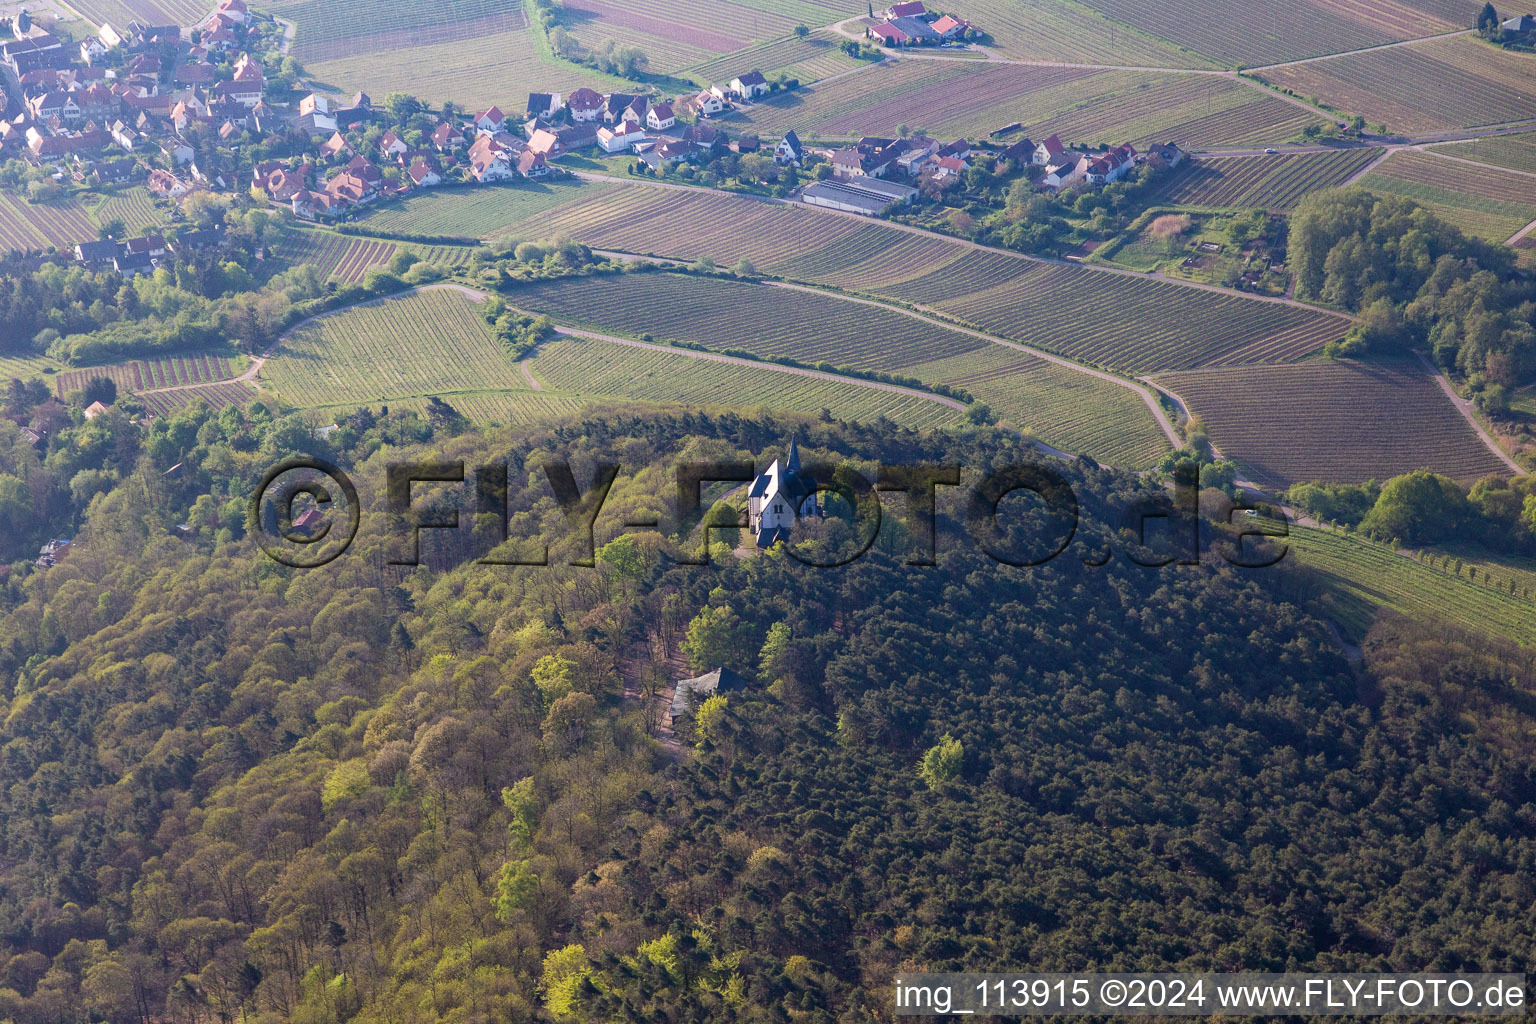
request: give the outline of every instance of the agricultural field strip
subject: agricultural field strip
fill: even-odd
[[[1467,142],[1443,143],[1433,145],[1429,151],[1437,155],[1466,160],[1486,166],[1497,166],[1536,174],[1536,132],[1487,137]]]
[[[528,390],[516,365],[507,359],[472,303],[484,302],[484,295],[467,288],[441,287],[417,289],[348,307],[298,324],[283,336],[271,362],[264,366],[263,380],[298,405],[328,405],[351,400],[386,400],[390,398],[491,390]]]
[[[82,390],[91,378],[101,377],[111,379],[120,391],[140,394],[212,385],[236,379],[231,372],[230,360],[226,355],[201,352],[192,352],[146,360],[67,370],[58,374],[55,384],[57,393],[62,396],[73,390]]]
[[[1153,394],[1142,385],[1110,373],[1084,366],[1069,359],[1020,343],[920,312],[916,312],[868,298],[831,294],[832,299],[877,307],[912,317],[930,324],[969,335],[990,344],[1014,350],[1059,367],[1121,387],[1136,394],[1146,406],[1164,434],[1176,448],[1183,444],[1176,429]],[[826,295],[830,293],[808,286],[774,282],[775,287]]]
[[[1368,147],[1334,152],[1271,156],[1208,157],[1188,161],[1171,175],[1154,193],[1154,203],[1214,209],[1259,207],[1277,211],[1288,211],[1305,195],[1318,189],[1341,185],[1378,159],[1376,152]]]
[[[915,389],[873,381],[866,381],[834,373],[788,366],[716,353],[703,352],[598,333],[559,324],[556,329],[560,335],[606,344],[624,346],[662,355],[686,358],[714,364],[720,364],[801,379],[825,381],[836,385],[901,396],[911,400],[930,403],[961,413],[967,408],[963,402]],[[773,404],[761,399],[756,404]],[[796,411],[810,411],[803,407]]]
[[[979,347],[998,346],[1022,353],[1042,361],[1124,389],[1136,395],[1152,415],[1160,431],[1176,446],[1181,443],[1178,433],[1151,392],[1142,385],[1107,372],[1090,368],[1036,348],[926,313],[904,308],[874,299],[840,294],[813,287],[772,281],[769,286],[831,301],[880,310],[886,314],[896,314],[942,330],[949,336],[962,335],[982,343]],[[572,305],[562,302],[561,290],[557,286],[544,289],[529,289],[540,294],[530,298],[512,297],[510,301],[532,311],[550,314],[558,319],[563,317],[585,320]],[[920,363],[932,362],[976,349],[951,346],[949,351],[923,351]],[[907,372],[915,363],[911,358],[887,359],[878,368],[891,372]],[[792,347],[789,354],[806,361],[830,361],[828,352],[801,351]],[[743,328],[749,319],[738,302],[733,313],[733,325]],[[663,323],[649,324],[657,335],[685,328],[670,328]],[[888,352],[896,348],[889,335],[881,335],[883,349]],[[603,291],[603,297],[617,297],[623,291],[621,287]],[[695,320],[691,340],[698,340],[699,325]],[[637,307],[620,303],[626,312],[633,315]],[[583,295],[583,304],[592,305],[591,295]],[[603,308],[604,302],[595,302],[596,307]]]
[[[1132,270],[1079,264],[996,248],[957,238],[916,226],[890,222],[880,222],[884,227],[941,240],[964,250],[988,253],[1011,260],[1146,281],[1146,275]],[[1284,305],[1318,315],[1351,321],[1357,318],[1316,308],[1297,301],[1242,293],[1216,286],[1170,279],[1159,279],[1157,283],[1209,293],[1244,302]],[[581,172],[576,175],[582,179],[641,189],[667,190],[717,197],[724,195],[712,189],[660,182],[628,182],[607,176]],[[732,201],[786,207],[823,219],[870,224],[869,219],[858,215],[810,207],[781,200],[747,200],[740,197],[729,197]],[[636,253],[614,244],[599,247],[641,255],[668,255],[663,253]],[[796,248],[803,253],[807,247],[803,237]],[[758,264],[767,268],[773,263],[765,261]],[[686,258],[696,257],[698,253],[689,253]]]
[[[1536,58],[1495,49],[1470,38],[1452,36],[1413,41],[1413,45],[1343,54],[1324,62],[1275,67],[1258,75],[1265,83],[1303,95],[1318,97],[1337,110],[1353,112],[1408,133],[1455,129],[1528,120],[1536,103]]]
[[[1406,613],[1447,619],[1480,633],[1492,632],[1527,643],[1536,641],[1536,619],[1528,599],[1507,593],[1508,579],[1528,579],[1530,572],[1497,563],[1478,562],[1479,573],[1493,571],[1504,587],[1473,581],[1356,535],[1325,528],[1291,525],[1288,542],[1301,563],[1335,578],[1348,593],[1374,606],[1387,606]]]
[[[1154,382],[1207,422],[1215,445],[1265,487],[1310,480],[1358,482],[1371,478],[1382,479],[1426,466],[1465,481],[1509,468],[1486,447],[1463,414],[1430,380],[1431,375],[1417,362],[1369,363],[1315,361],[1301,364],[1224,368],[1157,374]]]

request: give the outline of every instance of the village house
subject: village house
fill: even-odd
[[[527,117],[553,117],[563,107],[562,96],[558,93],[530,93],[526,113]]]
[[[709,117],[722,113],[725,108],[724,98],[707,89],[701,91],[689,101],[689,106],[696,117]]]
[[[646,129],[630,122],[625,121],[615,126],[604,126],[597,131],[597,145],[605,152],[611,154],[629,152],[636,146],[649,140],[649,136]]]
[[[551,170],[544,155],[528,149],[521,153],[517,159],[517,167],[520,174],[526,178],[541,178],[547,176]]]
[[[646,119],[646,124],[652,131],[662,131],[672,127],[678,122],[672,104],[664,102],[656,105],[649,110]]]
[[[916,0],[910,2],[903,2],[895,4],[881,12],[881,17],[887,20],[902,17],[919,17],[927,14],[925,4]]]
[[[745,99],[750,100],[766,95],[770,92],[770,87],[764,75],[759,71],[753,71],[733,79],[730,83],[731,90]]]
[[[507,147],[490,136],[481,136],[469,149],[467,157],[469,171],[476,181],[483,183],[510,180],[514,173],[512,161],[513,155]]]
[[[332,161],[339,160],[352,154],[352,150],[346,139],[339,132],[335,132],[328,140],[319,147],[321,156]]]
[[[796,132],[792,129],[787,132],[776,148],[774,155],[775,162],[781,165],[800,167],[804,157],[804,150]]]
[[[1155,144],[1150,147],[1147,156],[1147,162],[1155,167],[1170,169],[1176,167],[1184,160],[1185,153],[1177,144],[1171,143]]]
[[[1043,180],[1046,185],[1055,188],[1060,188],[1084,177],[1089,162],[1087,157],[1076,154],[1066,153],[1047,166]]]
[[[151,273],[155,268],[153,258],[146,253],[122,254],[113,259],[113,269],[122,276],[131,278],[146,273]]]
[[[590,88],[582,87],[571,93],[567,100],[567,105],[572,121],[576,123],[594,122],[598,119],[606,104],[604,97]]]
[[[109,240],[81,242],[75,246],[75,259],[89,269],[96,269],[110,264],[120,255],[121,250],[117,242]]]
[[[1058,135],[1053,135],[1047,139],[1037,144],[1033,156],[1033,163],[1038,166],[1048,166],[1061,160],[1066,154],[1065,148]]]
[[[409,146],[391,129],[386,131],[379,141],[379,149],[381,154],[388,157],[398,157],[405,153]]]
[[[1084,172],[1086,179],[1092,184],[1103,185],[1117,180],[1134,167],[1136,152],[1132,146],[1127,144],[1115,148],[1098,158],[1090,158]]]
[[[415,187],[421,188],[432,187],[442,183],[441,169],[436,160],[426,156],[417,156],[412,161],[406,172],[408,178]]]
[[[433,131],[429,140],[434,149],[441,153],[448,153],[456,151],[464,145],[464,137],[447,122],[441,122]]]
[[[494,134],[505,130],[506,118],[499,106],[493,106],[488,109],[476,115],[474,119],[474,127],[481,132]]]

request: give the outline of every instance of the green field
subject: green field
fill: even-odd
[[[966,388],[1018,428],[1027,429],[1063,450],[1088,453],[1104,462],[1141,468],[1158,460],[1168,449],[1149,411],[1131,390],[1034,358],[1029,354],[890,310],[808,292],[675,275],[654,273],[546,283],[510,295],[511,303],[600,331],[695,343],[715,350],[738,349],[765,356],[782,355],[804,362],[875,370]]]
[[[1430,151],[1468,160],[1536,174],[1536,132],[1492,137],[1466,142],[1448,144],[1430,147]]]
[[[1467,483],[1489,473],[1507,473],[1507,467],[1489,451],[1443,393],[1433,377],[1417,362],[1367,362],[1318,360],[1292,365],[1217,369],[1158,375],[1157,382],[1182,398],[1192,412],[1204,418],[1214,444],[1261,484],[1281,486],[1313,480],[1356,483],[1371,479],[1383,480],[1425,466]]]
[[[1230,79],[1141,71],[1097,71],[1093,69],[911,59],[884,65],[803,90],[774,96],[750,108],[741,116],[760,132],[775,136],[793,127],[802,134],[836,138],[894,134],[901,125],[939,135],[976,138],[1008,124],[1021,121],[1034,139],[1058,133],[1065,141],[1088,144],[1177,140],[1181,145],[1248,145],[1287,141],[1320,117]]]
[[[737,412],[759,406],[815,415],[825,407],[838,419],[872,421],[883,416],[902,426],[917,429],[933,429],[959,423],[961,412],[929,397],[886,391],[853,382],[810,378],[767,366],[704,360],[679,352],[658,351],[580,338],[566,338],[544,345],[531,365],[534,375],[548,387],[560,391],[661,403],[728,407]]]
[[[449,289],[430,289],[378,301],[325,316],[293,330],[261,372],[261,382],[298,407],[316,407],[384,401],[406,397],[494,391],[529,391],[529,384],[499,346],[479,312],[479,305],[467,296]]]
[[[521,182],[514,184],[423,191],[411,196],[374,207],[360,224],[364,229],[395,233],[476,238],[490,238],[509,233],[517,226],[537,220],[541,215],[563,204],[578,199],[596,199],[610,188],[603,184]],[[529,237],[547,237],[537,234]]]
[[[1499,170],[1473,166],[1421,152],[1399,150],[1358,181],[1359,185],[1375,192],[1397,194],[1412,199],[1469,234],[1494,242],[1503,242],[1536,218],[1536,178]]]
[[[1358,535],[1293,525],[1286,543],[1299,563],[1320,573],[1327,587],[1323,611],[1358,638],[1364,635],[1381,606],[1413,617],[1445,620],[1465,629],[1527,643],[1536,642],[1536,566],[1528,559],[1479,560],[1465,557],[1459,573],[1443,553],[1433,552],[1435,564],[1403,555]],[[1512,580],[1517,593],[1509,593]]]
[[[0,382],[15,379],[27,380],[45,376],[44,371],[60,367],[57,362],[46,357],[31,357],[9,356],[0,354]]]
[[[1143,401],[1133,391],[998,344],[962,355],[906,368],[903,372],[924,380],[962,388],[995,411],[1002,424],[1029,431],[1060,450],[1090,456],[1103,464],[1138,470],[1155,465],[1171,448]]]

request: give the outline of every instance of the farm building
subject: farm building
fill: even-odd
[[[893,205],[909,201],[919,191],[911,187],[862,176],[819,182],[807,188],[801,196],[804,203],[869,216],[879,216]]]
[[[696,677],[680,680],[675,683],[668,724],[674,723],[689,712],[690,697],[696,705],[716,693],[738,692],[747,689],[747,680],[739,674],[727,668],[719,667],[712,671]]]

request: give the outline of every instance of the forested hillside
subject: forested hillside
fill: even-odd
[[[898,525],[852,566],[818,571],[778,552],[699,568],[675,563],[672,465],[680,459],[774,458],[791,428],[807,455],[899,464],[956,461],[972,472],[1026,459],[1024,442],[988,431],[955,437],[838,424],[619,412],[562,426],[466,433],[452,417],[359,413],[323,446],[286,419],[194,406],[162,421],[122,481],[94,499],[68,560],[0,591],[0,671],[7,683],[0,750],[0,1020],[122,1022],[887,1021],[889,979],[900,969],[1524,969],[1536,954],[1536,768],[1531,758],[1535,670],[1528,655],[1408,622],[1377,627],[1358,673],[1337,653],[1324,626],[1286,601],[1308,584],[1285,569],[1134,565],[1104,525],[1146,485],[1089,464],[1064,468],[1086,512],[1078,543],[1049,565],[1012,569],[959,540],[960,492],[946,492],[938,567],[906,566],[911,531]],[[387,464],[413,458],[509,463],[511,539],[552,541],[550,568],[478,566],[472,531],[423,541],[427,567],[388,567],[389,532],[375,515]],[[350,468],[363,494],[364,528],[352,552],[322,570],[299,572],[264,559],[244,535],[243,500],[273,461],[309,448]],[[569,566],[568,527],[539,466],[567,458],[584,486],[601,460],[625,467],[596,523],[597,567]],[[750,688],[708,701],[679,731],[676,752],[653,736],[640,698],[662,679],[724,664],[745,674]],[[650,515],[664,530],[619,540],[623,523]],[[445,507],[447,489],[418,487],[418,505]]]

